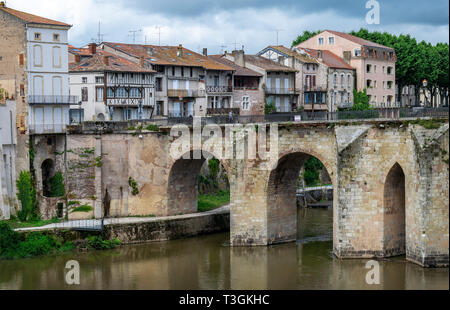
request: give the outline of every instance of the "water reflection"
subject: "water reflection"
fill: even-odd
[[[449,289],[449,269],[425,269],[405,261],[403,257],[380,260],[381,285],[369,286],[365,281],[367,270],[365,266],[367,260],[339,260],[332,255],[332,210],[321,209],[317,210],[299,210],[299,242],[268,247],[244,248],[230,248],[227,244],[229,240],[229,234],[222,234],[165,242],[124,247],[117,250],[67,254],[56,256],[13,261],[0,261],[0,289],[183,289],[367,289]],[[81,268],[81,286],[71,287],[64,283],[66,261],[72,259],[79,260]]]

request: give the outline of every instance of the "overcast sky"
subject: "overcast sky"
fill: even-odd
[[[136,43],[158,44],[158,31],[157,26],[161,27],[161,45],[176,45],[180,44],[195,51],[207,46],[209,53],[219,53],[224,50],[231,51],[235,46],[240,47],[244,45],[246,53],[256,53],[268,45],[277,43],[276,29],[280,29],[279,34],[279,43],[290,47],[296,36],[306,30],[329,29],[343,31],[357,30],[363,27],[372,30],[386,31],[396,34],[410,34],[420,41],[424,40],[433,43],[449,41],[449,0],[424,1],[420,0],[379,0],[381,11],[380,25],[367,25],[366,20],[366,0],[307,0],[138,0],[78,0],[74,1],[48,0],[9,0],[6,5],[15,9],[73,24],[69,34],[71,44],[77,46],[85,45],[97,37],[99,20],[101,23],[101,32],[104,36],[104,41],[134,43],[129,31],[142,30],[135,35]]]

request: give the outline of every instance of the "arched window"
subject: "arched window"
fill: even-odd
[[[43,65],[43,55],[42,46],[40,45],[34,45],[33,48],[33,52],[34,66],[38,67],[42,67]]]
[[[56,46],[52,48],[53,62],[53,67],[58,68],[62,67],[61,66],[61,48]]]

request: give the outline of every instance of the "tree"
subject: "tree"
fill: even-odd
[[[293,41],[292,46],[293,47],[309,39],[322,32],[321,30],[316,30],[318,31],[304,31],[303,34],[300,35]]]
[[[356,111],[360,111],[371,110],[372,108],[369,103],[369,97],[368,97],[366,89],[362,91],[357,91],[355,88],[353,91],[354,104],[351,109],[351,110]]]
[[[18,200],[21,202],[22,209],[18,212],[18,216],[21,221],[25,221],[33,219],[37,217],[37,207],[36,192],[33,185],[30,173],[26,171],[21,171],[19,177],[19,178],[16,182],[18,192],[17,193]]]

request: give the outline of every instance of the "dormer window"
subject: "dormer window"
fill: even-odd
[[[53,41],[58,42],[60,41],[60,35],[58,34],[53,34]]]
[[[37,40],[41,40],[41,33],[34,33],[34,39]]]

